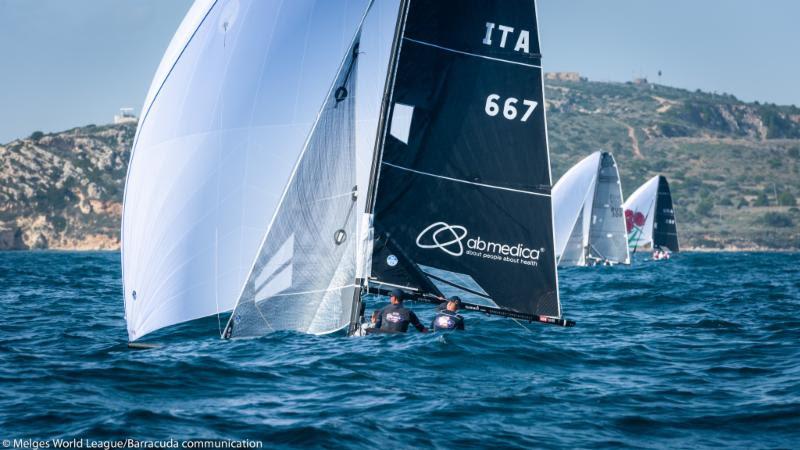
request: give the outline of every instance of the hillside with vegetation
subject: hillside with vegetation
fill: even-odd
[[[550,75],[546,88],[553,175],[557,180],[570,166],[595,150],[612,151],[618,161],[625,196],[630,194],[643,182],[658,172],[667,176],[672,188],[681,243],[684,248],[747,250],[800,249],[800,214],[796,200],[800,193],[800,111],[799,107],[741,102],[733,96],[690,91],[645,83],[604,83],[587,81],[575,76]],[[52,248],[57,249],[114,249],[119,247],[119,227],[125,175],[135,124],[80,127],[58,133],[36,133],[0,146],[0,249]]]

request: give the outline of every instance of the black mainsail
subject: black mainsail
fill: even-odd
[[[656,208],[653,226],[653,248],[669,249],[672,253],[679,252],[676,222],[674,212],[672,198],[667,179],[663,176],[659,176],[656,200]]]
[[[401,7],[377,142],[367,212],[372,215],[374,246],[368,285],[372,288],[399,285],[414,291],[417,296],[458,294],[470,304],[562,325],[557,279],[550,190],[551,182],[541,62],[535,4],[530,0],[405,0]]]

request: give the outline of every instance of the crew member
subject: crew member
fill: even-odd
[[[431,328],[435,331],[458,330],[464,330],[464,318],[456,312],[461,308],[461,300],[457,295],[449,298],[446,304],[446,308],[437,313],[432,322]]]
[[[370,319],[370,323],[362,323],[359,327],[356,333],[357,336],[364,336],[372,333],[376,329],[376,325],[378,321],[380,314],[380,310],[374,310],[372,314]]]
[[[390,304],[381,309],[377,321],[375,328],[382,333],[406,333],[410,323],[421,332],[425,333],[429,330],[423,326],[414,312],[408,309],[403,306],[403,300],[404,294],[402,290],[395,288],[390,293]]]

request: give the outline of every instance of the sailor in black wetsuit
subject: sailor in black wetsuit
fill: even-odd
[[[434,318],[432,322],[431,329],[434,331],[459,330],[464,330],[464,320],[462,316],[456,313],[461,306],[461,300],[457,295],[449,298],[444,309],[440,310]]]
[[[406,333],[410,324],[420,331],[424,333],[428,331],[421,323],[414,312],[404,307],[402,303],[403,299],[403,291],[399,289],[393,289],[390,294],[390,298],[391,304],[381,309],[375,328],[379,333]]]

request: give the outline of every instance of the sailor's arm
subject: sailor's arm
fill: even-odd
[[[416,315],[413,311],[410,311],[409,318],[410,323],[419,331],[423,333],[427,332],[429,330],[423,326]]]

